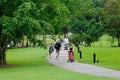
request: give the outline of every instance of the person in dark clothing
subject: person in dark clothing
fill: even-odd
[[[51,55],[54,50],[52,43],[49,45],[49,57],[51,60]]]
[[[61,45],[59,41],[57,42],[56,42],[54,47],[56,50],[56,58],[58,58],[60,51]]]

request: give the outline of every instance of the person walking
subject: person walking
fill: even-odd
[[[50,43],[49,48],[49,57],[51,60],[51,55],[54,50],[53,45],[54,44]]]
[[[58,58],[60,51],[61,45],[60,41],[57,41],[55,44],[54,48],[56,49],[56,58]]]
[[[64,44],[64,50],[68,50],[69,39],[68,38],[64,38],[63,42]]]

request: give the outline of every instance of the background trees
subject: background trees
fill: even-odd
[[[118,39],[118,45],[120,48],[120,1],[118,0],[107,0],[105,6],[105,10],[107,14],[107,24],[106,29],[108,34],[109,33],[113,38],[113,43],[114,41],[114,37]]]
[[[71,16],[69,29],[73,32],[79,34],[84,34],[84,37],[82,37],[83,39],[81,40],[84,40],[88,46],[91,46],[91,43],[98,40],[101,35],[102,35],[104,27],[104,9],[98,5],[97,6],[97,2],[94,2],[94,0],[93,1],[89,0],[85,1],[81,0],[75,0],[77,1],[72,3],[74,4],[70,3],[75,6],[76,6],[77,3],[77,7],[74,9],[76,10],[75,13],[73,12],[72,16]]]

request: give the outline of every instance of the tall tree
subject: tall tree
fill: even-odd
[[[30,1],[25,2],[23,1],[20,5],[20,1],[18,0],[8,1],[6,0],[5,2],[1,2],[0,7],[1,5],[1,9],[2,8],[0,12],[2,12],[1,16],[0,17],[0,26],[1,24],[0,29],[1,29],[0,32],[0,42],[1,40],[0,45],[0,65],[4,65],[7,64],[6,60],[6,56],[5,52],[7,48],[8,42],[9,40],[14,39],[14,38],[19,39],[23,38],[23,36],[27,36],[36,35],[40,30],[41,32],[41,28],[39,22],[34,18],[32,14],[36,8],[35,4],[34,3]]]
[[[18,5],[17,3],[16,5],[16,0],[10,1],[5,0],[4,2],[4,0],[0,0],[0,65],[2,65],[7,64],[6,59],[6,53],[5,55],[6,48],[8,41],[9,35],[8,37],[10,30],[11,29],[7,27],[10,26],[9,22],[10,24],[11,22],[11,18],[9,18],[13,16],[12,15],[13,11],[15,11],[15,9],[19,8],[17,6],[21,4],[21,0]],[[6,26],[7,24],[8,26]]]
[[[7,49],[8,42],[13,39],[17,39],[19,40],[25,37],[26,36],[28,38],[35,38],[33,37],[39,34],[47,34],[56,32],[58,31],[54,31],[56,28],[57,26],[57,30],[61,30],[60,27],[62,24],[67,22],[67,15],[69,12],[65,4],[61,3],[60,0],[11,0],[0,0],[0,65],[4,65],[7,64],[6,59],[6,55],[5,53]]]
[[[108,16],[107,17],[107,25],[106,29],[107,31],[113,38],[113,40],[115,36],[118,40],[118,45],[120,48],[120,28],[119,30],[120,26],[120,1],[118,0],[107,0],[105,6],[105,11],[106,11]]]
[[[70,30],[74,32],[74,33],[83,34],[84,34],[84,40],[86,43],[87,44],[90,46],[91,44],[91,42],[93,42],[97,40],[98,40],[98,38],[102,35],[102,31],[104,27],[104,10],[101,6],[100,8],[97,4],[94,3],[98,3],[93,0],[86,0],[88,1],[80,0],[75,0],[73,4],[72,3],[70,4],[74,5],[72,8],[73,8],[72,13],[72,15],[70,21]],[[76,5],[78,6],[76,7],[74,7]],[[75,12],[74,9],[74,8],[75,8]]]

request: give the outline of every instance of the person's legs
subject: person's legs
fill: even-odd
[[[51,60],[51,57],[52,51],[49,51],[49,57]]]
[[[59,49],[58,51],[58,57],[59,55]]]
[[[59,54],[59,50],[56,49],[56,58],[58,58]]]
[[[51,59],[51,54],[49,54],[49,58]]]
[[[49,57],[51,60],[51,52],[49,52]]]

